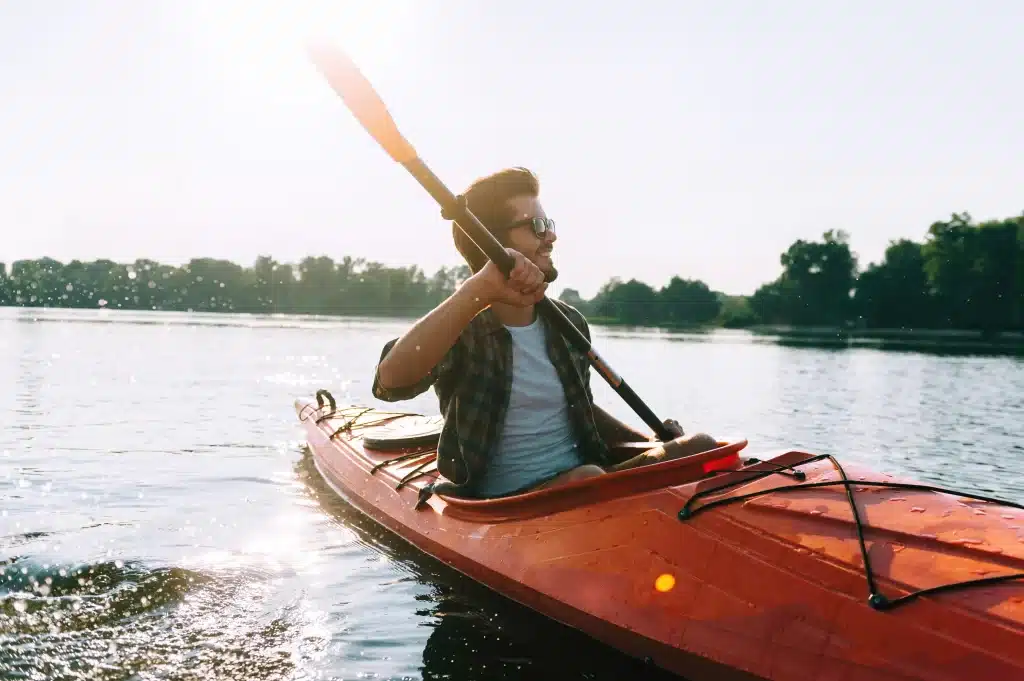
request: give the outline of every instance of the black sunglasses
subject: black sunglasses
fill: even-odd
[[[513,223],[503,228],[507,230],[522,226],[531,226],[534,234],[539,238],[543,238],[549,230],[553,234],[555,234],[555,222],[553,219],[541,217],[533,217],[524,219]]]

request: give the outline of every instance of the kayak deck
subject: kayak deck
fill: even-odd
[[[1024,566],[1024,515],[1019,506],[993,500],[977,500],[839,465],[835,458],[796,451],[782,452],[765,461],[739,459],[747,441],[726,443],[711,452],[500,499],[476,500],[434,495],[416,510],[420,490],[438,477],[432,445],[384,451],[363,447],[364,435],[415,415],[354,407],[328,410],[312,402],[296,402],[318,468],[331,486],[360,509],[424,551],[511,598],[619,648],[692,679],[917,679],[1024,678]]]

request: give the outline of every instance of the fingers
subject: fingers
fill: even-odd
[[[684,431],[681,425],[677,420],[673,419],[665,419],[663,423],[670,432],[677,438],[683,435]]]
[[[539,301],[544,296],[547,286],[543,272],[532,262],[520,253],[511,249],[507,249],[514,259],[514,266],[510,272],[507,281],[507,286],[524,304],[528,304]]]

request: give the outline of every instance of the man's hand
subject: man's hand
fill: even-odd
[[[672,439],[684,436],[684,431],[680,423],[674,419],[667,419],[663,421],[663,425],[672,433]]]
[[[495,303],[502,303],[519,307],[526,307],[536,304],[544,297],[548,285],[542,272],[533,262],[517,251],[506,247],[506,252],[513,257],[515,264],[507,278],[490,259],[481,270],[464,283],[486,306]]]

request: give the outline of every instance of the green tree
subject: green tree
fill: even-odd
[[[928,231],[928,237],[923,247],[926,272],[937,302],[943,325],[952,328],[989,330],[1022,328],[1021,299],[1024,295],[1020,271],[1024,261],[1022,254],[1021,218],[974,224],[969,213],[952,214],[948,221],[932,223]]]
[[[624,283],[616,278],[608,282],[599,292],[595,299],[595,310],[597,315],[630,325],[657,325],[664,322],[663,310],[657,292],[648,284],[632,279]]]
[[[4,306],[11,305],[13,301],[11,291],[11,281],[8,275],[6,264],[0,261],[0,306]]]
[[[758,319],[751,306],[751,298],[743,295],[735,295],[717,294],[720,301],[720,311],[716,323],[724,328],[745,328],[756,324]]]
[[[846,232],[829,230],[824,233],[822,242],[796,241],[779,258],[784,271],[777,280],[758,289],[750,302],[755,313],[766,323],[798,325],[843,325],[853,317],[852,293],[856,284],[857,262],[848,244]]]
[[[562,291],[559,299],[577,309],[585,316],[590,316],[593,314],[592,305],[587,300],[583,299],[577,290],[573,288],[567,288]]]
[[[688,280],[675,276],[658,293],[658,300],[661,304],[658,317],[669,324],[682,325],[707,324],[717,317],[721,309],[721,302],[717,294],[711,290],[702,280]]]
[[[858,278],[855,299],[855,308],[866,326],[878,328],[925,328],[934,327],[938,321],[935,312],[934,299],[925,269],[925,260],[922,244],[905,239],[890,242],[882,262],[870,265]]]

